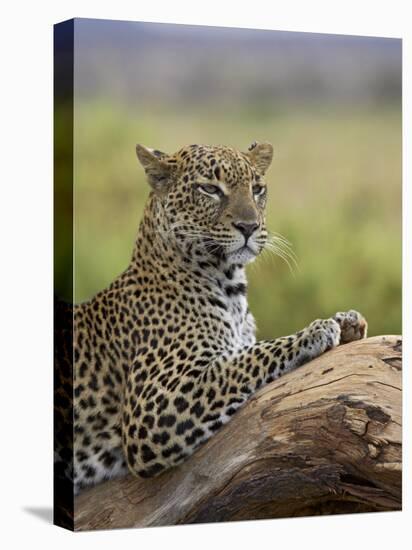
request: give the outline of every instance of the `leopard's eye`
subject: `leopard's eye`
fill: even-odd
[[[223,196],[223,192],[220,187],[215,185],[209,184],[198,184],[198,189],[208,195],[216,197],[220,197]]]
[[[266,187],[258,184],[257,184],[252,187],[253,194],[256,197],[262,196],[266,191]]]

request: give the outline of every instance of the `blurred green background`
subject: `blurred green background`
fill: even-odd
[[[280,257],[264,256],[248,267],[250,306],[256,318],[260,339],[292,333],[315,319],[355,307],[367,317],[371,334],[401,333],[401,44],[399,40],[136,23],[76,20],[75,80],[74,163],[75,193],[75,301],[87,301],[127,267],[144,205],[149,190],[133,150],[137,142],[171,153],[188,143],[225,144],[246,150],[252,140],[271,141],[275,149],[274,162],[266,177],[269,184],[268,229],[283,234],[292,244],[299,263],[292,273]]]

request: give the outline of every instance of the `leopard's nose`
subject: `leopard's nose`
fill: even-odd
[[[251,223],[239,222],[233,222],[233,226],[240,231],[245,238],[246,240],[258,229],[259,225],[259,224],[255,222]]]

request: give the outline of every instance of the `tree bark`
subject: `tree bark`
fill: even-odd
[[[175,524],[392,510],[401,510],[402,447],[401,442],[401,389],[402,341],[400,336],[379,336],[341,346],[263,388],[215,435],[181,466],[150,480],[136,479],[132,475],[103,483],[80,494],[75,500],[75,530],[81,530],[170,525]]]

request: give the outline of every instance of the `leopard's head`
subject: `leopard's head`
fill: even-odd
[[[136,148],[137,155],[146,172],[147,178],[152,188],[156,205],[161,212],[161,227],[158,228],[165,239],[174,244],[186,255],[207,256],[215,256],[231,263],[245,264],[255,259],[265,246],[267,235],[265,220],[265,209],[267,197],[267,188],[264,177],[272,161],[273,149],[271,144],[254,142],[245,153],[229,147],[223,146],[189,145],[170,155],[139,145]]]

